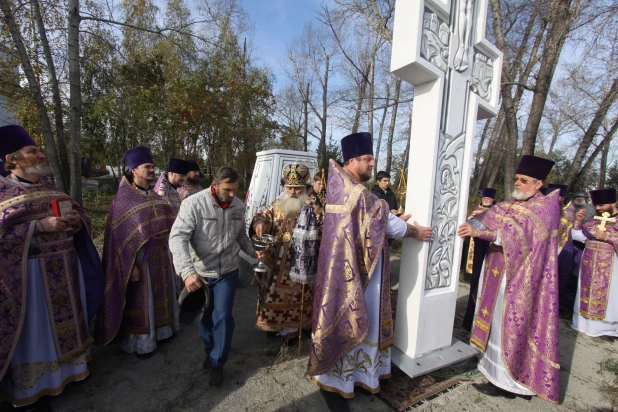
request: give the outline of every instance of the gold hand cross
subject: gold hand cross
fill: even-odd
[[[600,220],[601,222],[597,227],[599,231],[604,232],[608,229],[606,229],[606,223],[608,222],[613,223],[617,222],[615,218],[610,218],[610,213],[606,212],[604,212],[603,214],[602,212],[602,217],[596,216],[593,218],[596,220]]]

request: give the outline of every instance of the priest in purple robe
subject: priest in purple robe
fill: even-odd
[[[618,211],[616,204],[616,191],[613,187],[597,190],[589,191],[591,200],[597,211],[597,216],[587,221],[582,225],[586,213],[585,209],[580,210],[576,217],[576,224],[572,232],[573,239],[585,243],[585,248],[582,258],[577,292],[572,323],[573,328],[592,337],[599,337],[612,343],[618,335],[618,226],[616,222]]]
[[[466,266],[466,273],[470,275],[470,291],[467,308],[463,319],[462,326],[469,332],[471,332],[472,324],[474,317],[478,287],[483,262],[489,246],[489,242],[485,240],[471,238],[469,245]],[[481,202],[472,212],[468,218],[469,220],[484,213],[496,204],[495,198],[496,194],[496,189],[490,188],[483,188],[481,194]]]
[[[199,166],[197,162],[193,160],[188,160],[189,165],[188,172],[186,178],[184,182],[180,188],[178,188],[178,193],[182,201],[183,200],[190,196],[203,190],[200,184],[200,179],[202,176]]]
[[[431,228],[407,224],[410,214],[398,217],[390,212],[387,202],[376,197],[362,184],[371,178],[374,165],[372,136],[368,133],[356,133],[342,138],[343,168],[330,159],[322,241],[320,247],[313,306],[312,338],[307,372],[323,390],[337,393],[345,398],[353,398],[355,386],[361,386],[374,394],[380,390],[379,380],[390,377],[391,371],[390,347],[393,343],[393,328],[390,292],[390,279],[388,238],[412,237],[426,242],[431,236]]]
[[[526,397],[536,395],[553,403],[559,403],[559,366],[558,281],[557,258],[560,215],[559,192],[554,192],[546,197],[539,192],[554,163],[550,160],[524,154],[516,171],[514,189],[511,200],[499,203],[485,213],[458,227],[459,237],[471,236],[489,241],[490,245],[479,284],[479,293],[470,343],[481,351],[478,368],[491,383],[473,385],[478,391],[490,396],[503,396],[512,398],[518,395]]]
[[[105,284],[100,260],[90,237],[90,219],[79,204],[73,201],[64,193],[58,191],[45,179],[52,171],[45,155],[27,132],[20,125],[8,125],[0,128],[0,156],[5,161],[6,177],[0,177],[0,307],[0,395],[17,407],[39,403],[32,408],[48,408],[43,396],[60,394],[68,383],[84,380],[88,375],[87,360],[88,349],[93,342],[88,327],[101,301]],[[65,205],[61,217],[54,214],[52,204],[60,201]]]
[[[577,282],[581,257],[583,252],[583,248],[578,247],[572,237],[571,231],[575,222],[576,210],[572,202],[566,197],[568,192],[568,185],[564,184],[560,184],[550,183],[546,191],[546,196],[552,192],[558,190],[561,210],[558,247],[559,295],[559,307],[562,316],[568,319],[572,318],[572,314],[577,288]]]
[[[97,317],[95,338],[99,344],[109,344],[119,333],[120,347],[124,352],[147,356],[156,349],[156,341],[169,338],[179,329],[176,278],[168,246],[168,236],[177,214],[165,199],[156,194],[150,187],[155,178],[154,166],[150,150],[145,147],[135,147],[124,153],[124,160],[129,170],[123,177],[112,203],[106,224],[103,257],[106,280],[105,296]]]
[[[178,213],[182,199],[179,194],[178,190],[184,183],[189,170],[190,162],[180,159],[174,158],[170,158],[167,169],[167,172],[161,173],[154,187],[154,192],[166,200],[170,205],[176,214]]]

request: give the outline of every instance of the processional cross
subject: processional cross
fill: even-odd
[[[613,218],[610,218],[611,214],[607,212],[603,212],[601,217],[597,216],[593,216],[595,220],[599,220],[602,222],[598,225],[597,226],[598,230],[602,232],[606,232],[606,224],[607,222],[611,223],[615,223],[617,219]]]
[[[426,243],[407,241],[403,244],[393,360],[407,374],[416,376],[436,368],[435,362],[446,364],[459,360],[457,353],[475,353],[466,345],[457,349],[453,359],[446,360],[446,348],[455,347],[452,335],[462,243],[456,235],[456,227],[466,219],[472,148],[477,121],[497,115],[502,55],[485,37],[488,0],[396,0],[391,72],[415,86],[411,138],[407,180],[415,185],[409,188],[416,195],[407,198],[405,210],[420,222],[433,228],[432,242]],[[433,361],[418,361],[419,356],[427,357],[438,350],[442,353]]]

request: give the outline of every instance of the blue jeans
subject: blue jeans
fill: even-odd
[[[200,336],[204,342],[205,346],[205,351],[213,367],[221,367],[226,363],[230,351],[233,334],[235,326],[235,322],[232,315],[232,311],[239,274],[238,269],[214,279],[209,278],[208,283],[210,290],[210,304],[200,323],[198,324]]]

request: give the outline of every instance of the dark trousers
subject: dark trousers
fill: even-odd
[[[226,363],[231,347],[232,339],[235,326],[235,322],[232,315],[232,311],[239,274],[239,269],[223,275],[219,278],[213,279],[208,279],[211,303],[198,326],[200,335],[205,345],[205,351],[210,360],[212,366],[217,367],[221,367]]]

